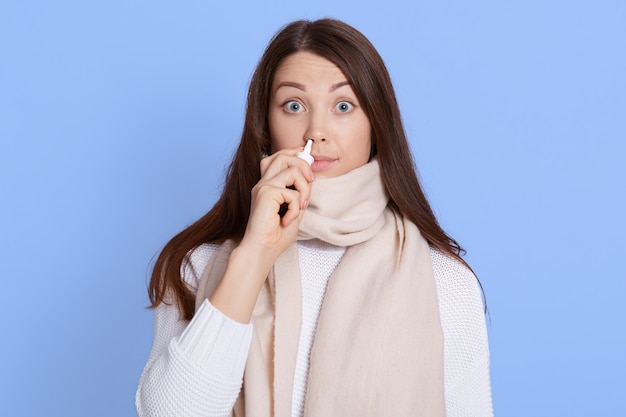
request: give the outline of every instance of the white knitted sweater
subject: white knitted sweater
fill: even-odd
[[[177,306],[162,304],[155,309],[154,340],[151,352],[141,377],[136,395],[136,406],[139,417],[174,416],[229,416],[241,388],[244,369],[252,335],[252,325],[237,323],[224,315],[206,300],[190,322],[180,321]],[[474,275],[458,262],[435,249],[430,249],[438,293],[440,316],[444,339],[444,380],[447,417],[493,417],[489,368],[489,354],[481,293]],[[327,281],[343,255],[345,249],[317,241],[298,241],[302,282],[302,298],[303,318],[294,381],[292,416],[301,416],[308,375],[310,352]],[[186,267],[183,273],[184,278],[193,288],[197,288],[198,280],[217,246],[213,245],[202,245],[191,255],[191,265]]]

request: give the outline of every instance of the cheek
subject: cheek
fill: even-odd
[[[283,123],[281,123],[279,115],[274,112],[270,111],[268,117],[268,123],[270,139],[271,149],[272,153],[277,151],[286,147],[285,139],[288,135],[285,134],[285,127]]]
[[[303,132],[301,127],[296,123],[279,118],[268,124],[269,126],[270,140],[273,152],[283,149],[290,148],[294,148],[302,145],[302,140]]]
[[[371,151],[371,142],[368,140],[364,147],[363,145],[362,148],[363,150],[360,156],[360,164],[363,165],[369,162]]]
[[[358,143],[354,144],[362,151],[359,154],[360,160],[363,164],[368,163],[371,151],[371,128],[368,120],[365,117],[365,119],[360,126],[360,128],[356,136],[358,139]]]

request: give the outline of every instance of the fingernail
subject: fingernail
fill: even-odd
[[[312,182],[315,181],[315,175],[313,171],[311,169],[310,172],[310,177]]]
[[[303,205],[303,209],[305,210],[307,209],[309,204],[309,200],[305,200],[304,204]]]

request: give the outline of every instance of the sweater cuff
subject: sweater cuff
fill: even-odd
[[[243,374],[251,342],[253,330],[253,325],[239,323],[226,316],[211,304],[206,298],[179,338],[178,343],[181,350],[192,362],[197,363],[204,369],[211,369],[213,374],[222,376],[226,381],[240,382]]]

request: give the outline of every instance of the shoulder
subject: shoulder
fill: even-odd
[[[458,260],[432,247],[430,251],[438,296],[442,326],[450,328],[458,327],[467,329],[474,326],[484,326],[484,307],[480,285],[478,280],[472,271]]]
[[[481,288],[477,279],[470,269],[457,260],[431,247],[431,255],[438,296],[441,324],[444,336],[444,357],[446,368],[447,385],[452,386],[464,375],[488,366],[489,356],[484,307]]]
[[[432,262],[434,275],[439,295],[440,301],[453,301],[455,305],[462,306],[479,304],[482,311],[482,294],[478,280],[472,271],[465,265],[458,260],[431,246],[430,251]]]
[[[187,257],[182,266],[181,274],[185,282],[192,287],[196,288],[204,270],[214,254],[220,245],[218,244],[210,244],[206,243],[201,245],[189,252]]]

